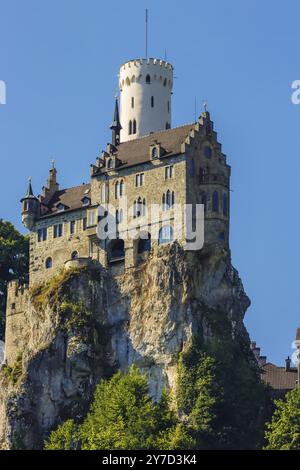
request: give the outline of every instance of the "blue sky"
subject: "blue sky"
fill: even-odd
[[[110,139],[109,127],[112,117],[119,65],[128,59],[144,56],[144,11],[149,7],[149,56],[163,58],[167,49],[167,59],[174,65],[176,78],[173,99],[173,126],[194,121],[194,101],[196,96],[200,115],[202,100],[206,100],[223,148],[232,167],[231,244],[233,262],[239,271],[252,304],[246,315],[246,324],[251,335],[271,361],[282,364],[291,350],[296,328],[300,326],[299,305],[300,230],[298,218],[300,159],[300,107],[291,103],[291,82],[300,78],[299,61],[299,28],[300,6],[298,1],[260,0],[221,0],[178,2],[167,0],[139,0],[106,2],[98,0],[0,0],[0,78],[7,84],[7,105],[0,105],[0,217],[10,220],[22,231],[19,200],[25,193],[28,175],[32,177],[35,193],[39,192],[46,179],[51,159],[55,159],[62,188],[88,182],[90,164]]]

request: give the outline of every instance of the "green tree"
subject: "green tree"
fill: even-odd
[[[45,444],[45,450],[75,450],[78,446],[79,442],[79,438],[78,427],[73,420],[68,420],[56,429],[58,430],[52,432],[49,440]]]
[[[201,337],[194,337],[189,346],[180,356],[178,373],[177,396],[177,404],[179,416],[183,416],[190,434],[197,441],[197,448],[204,449],[252,449],[261,447],[263,443],[263,431],[266,418],[266,406],[267,398],[264,387],[260,381],[258,369],[251,357],[245,345],[236,336],[233,341],[226,333],[226,328],[223,328],[223,335],[204,343]]]
[[[267,444],[265,449],[270,450],[300,450],[300,388],[290,391],[286,396],[286,401],[278,400],[274,402],[276,407],[271,422],[267,424],[266,438]]]
[[[102,380],[96,388],[94,399],[89,413],[83,423],[77,428],[72,421],[66,422],[55,431],[51,433],[49,440],[46,444],[46,449],[71,449],[80,441],[81,450],[92,450],[109,449],[114,450],[161,449],[165,450],[190,448],[194,445],[192,438],[184,431],[183,427],[179,424],[175,414],[171,409],[168,397],[164,394],[158,403],[153,402],[148,391],[147,376],[141,375],[137,367],[132,366],[128,374],[118,372],[108,381]]]
[[[22,282],[28,282],[29,248],[29,239],[18,232],[11,223],[0,219],[0,339],[2,339],[4,334],[4,324],[6,304],[7,283],[13,279],[18,279]]]

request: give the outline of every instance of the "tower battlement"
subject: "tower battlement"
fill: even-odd
[[[120,96],[120,119],[122,128],[121,133],[121,142],[135,139],[149,134],[153,132],[157,132],[171,127],[171,99],[173,84],[173,66],[169,63],[163,60],[151,58],[152,59],[137,59],[124,63],[120,68],[119,78]]]

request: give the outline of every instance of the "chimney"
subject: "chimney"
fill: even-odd
[[[285,359],[285,364],[286,362],[285,366],[285,370],[286,372],[290,371],[291,365],[291,360],[289,356],[287,357],[289,358]]]

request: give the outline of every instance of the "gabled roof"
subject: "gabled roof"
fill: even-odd
[[[290,390],[296,388],[297,372],[297,368],[291,366],[290,370],[286,371],[285,367],[279,367],[269,362],[263,367],[262,380],[270,385],[273,389],[278,390]]]
[[[189,124],[183,126],[154,133],[140,138],[118,144],[117,157],[122,163],[121,167],[134,165],[148,162],[150,159],[149,147],[157,141],[164,150],[164,155],[169,156],[181,154],[181,145],[185,140],[189,134],[190,131],[194,129],[195,124]]]
[[[42,217],[46,217],[53,214],[59,213],[58,206],[61,204],[65,206],[65,212],[68,211],[79,209],[83,207],[82,200],[85,197],[89,197],[90,188],[90,184],[84,184],[79,186],[57,191],[47,205],[49,212]]]

